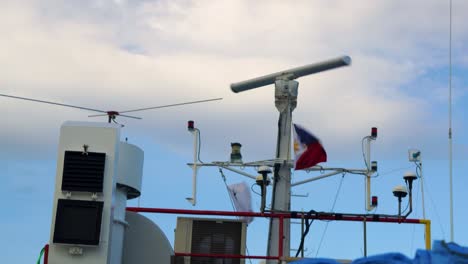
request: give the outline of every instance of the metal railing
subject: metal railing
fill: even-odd
[[[222,216],[253,217],[279,218],[279,237],[283,237],[284,219],[311,219],[334,221],[373,222],[408,224],[425,224],[425,245],[427,250],[431,250],[431,221],[426,219],[411,219],[390,215],[364,214],[348,214],[328,213],[316,212],[312,213],[298,212],[238,212],[226,211],[204,210],[171,209],[165,208],[128,207],[127,206],[126,211],[145,213],[180,214],[181,215],[199,215]],[[278,248],[279,256],[273,256],[248,255],[216,254],[203,254],[197,253],[175,252],[175,257],[197,257],[243,259],[260,259],[283,260],[289,261],[297,258],[291,258],[283,255],[283,240],[279,239]]]
[[[421,224],[425,225],[425,244],[426,250],[431,250],[431,221],[426,219],[411,219],[390,215],[364,214],[344,214],[316,212],[312,213],[298,212],[266,212],[262,213],[258,212],[237,212],[227,211],[205,210],[193,210],[179,209],[157,208],[135,207],[127,207],[126,211],[145,213],[180,214],[181,215],[200,215],[221,216],[252,217],[279,218],[279,237],[283,237],[284,219],[311,219],[335,221],[372,222],[410,224]],[[292,258],[287,256],[283,256],[283,240],[281,239],[278,244],[279,256],[249,255],[219,254],[207,254],[195,253],[175,252],[175,257],[201,257],[214,258],[237,259],[254,259],[277,260],[290,261],[299,258]],[[49,245],[47,244],[45,248],[43,263],[48,264]]]

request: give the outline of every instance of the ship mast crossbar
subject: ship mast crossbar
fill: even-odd
[[[256,161],[251,162],[241,163],[237,162],[221,161],[206,162],[200,163],[202,162],[187,163],[187,166],[192,167],[194,164],[198,167],[236,167],[245,168],[249,167],[254,168],[264,166],[274,167],[274,165],[279,163],[283,164],[284,163],[292,167],[294,166],[294,160],[288,160],[288,161],[277,159],[272,160]],[[314,166],[303,170],[307,172],[314,171],[329,171],[333,170],[338,171],[354,173],[366,173],[368,169],[357,169],[355,168],[351,169],[331,167]]]
[[[257,161],[251,162],[242,163],[226,162],[218,161],[207,163],[209,162],[197,163],[187,163],[188,166],[191,167],[195,165],[198,167],[238,167],[243,168],[250,167],[257,168],[255,167],[265,166],[274,167],[274,164],[281,163],[289,164],[292,168],[294,161],[292,160],[286,161],[277,159],[274,160]],[[366,173],[368,169],[352,168],[346,168],[330,167],[314,166],[303,170],[307,172],[314,171],[338,171],[354,173]]]
[[[202,163],[187,163],[188,166],[194,169],[194,171],[201,167],[216,167],[223,168],[255,180],[256,176],[253,175],[241,170],[233,168],[231,167],[237,167],[242,168],[249,167],[270,166],[269,162],[262,163],[262,161],[257,161],[259,162],[243,163],[220,162]],[[297,186],[306,183],[318,180],[339,174],[344,173],[359,174],[366,175],[367,171],[366,169],[357,169],[335,168],[330,168],[315,166],[305,170],[310,171],[322,171],[320,172],[329,171],[333,172],[313,177],[308,179],[293,183],[291,183],[291,187]]]

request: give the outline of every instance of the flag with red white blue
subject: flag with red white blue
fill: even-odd
[[[316,165],[321,162],[327,162],[327,155],[323,147],[318,138],[301,126],[293,123],[294,129],[294,142],[295,164],[295,170],[300,170],[312,167]]]

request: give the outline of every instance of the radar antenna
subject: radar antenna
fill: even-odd
[[[119,116],[136,119],[141,119],[143,118],[130,115],[122,114],[123,113],[142,111],[169,107],[185,105],[213,101],[217,100],[221,100],[224,98],[218,98],[202,100],[187,102],[173,104],[157,106],[137,109],[122,111],[118,111],[110,110],[112,111],[107,111],[91,108],[79,106],[48,101],[16,96],[4,94],[0,94],[0,96],[11,98],[41,103],[55,105],[72,108],[90,111],[102,113],[95,115],[89,115],[89,117],[108,116],[108,123],[115,122],[116,117]]]

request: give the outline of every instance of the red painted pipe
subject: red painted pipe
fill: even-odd
[[[175,255],[177,257],[184,257],[182,256],[191,257],[198,257],[217,258],[223,258],[242,259],[246,259],[244,258],[253,259],[279,259],[279,257],[277,256],[270,256],[244,255],[239,255],[219,254],[212,254],[192,253],[186,253],[176,252]]]
[[[284,233],[284,218],[285,217],[281,216],[279,218],[279,237],[278,250],[278,254],[280,258],[283,256],[283,251]]]
[[[283,213],[266,213],[244,212],[223,211],[203,210],[194,210],[178,209],[156,208],[132,207],[127,207],[126,210],[136,212],[157,213],[180,214],[208,215],[212,215],[235,216],[239,216],[262,217],[278,217],[281,215],[287,215]]]
[[[281,213],[269,212],[260,213],[252,212],[215,211],[211,210],[194,210],[178,209],[156,208],[132,207],[127,207],[125,210],[134,212],[149,213],[183,214],[196,215],[238,216],[255,217],[279,218],[279,233],[278,256],[253,256],[233,255],[211,254],[185,253],[175,253],[176,256],[208,257],[213,258],[237,258],[264,259],[281,259],[283,256],[284,244],[284,219],[293,218],[299,219],[302,218],[306,219],[329,220],[339,221],[376,222],[399,223],[424,224],[424,222],[419,219],[415,219],[399,218],[398,216],[384,215],[349,214],[316,213],[309,215],[302,212]]]
[[[373,215],[351,215],[353,216],[343,214],[327,215],[316,214],[312,215],[308,215],[304,213],[296,213],[294,216],[290,213],[276,213],[266,212],[262,213],[250,212],[217,211],[209,210],[194,210],[178,209],[156,208],[132,207],[126,207],[127,211],[147,213],[158,213],[177,214],[210,215],[235,216],[261,217],[274,218],[298,218],[324,220],[349,221],[354,221],[363,222],[365,217],[367,222],[381,222],[404,223],[421,224],[420,219],[400,219],[396,216],[379,216],[375,218]]]
[[[48,258],[49,248],[49,244],[47,244],[45,245],[44,256],[43,263],[46,264],[48,264]]]

